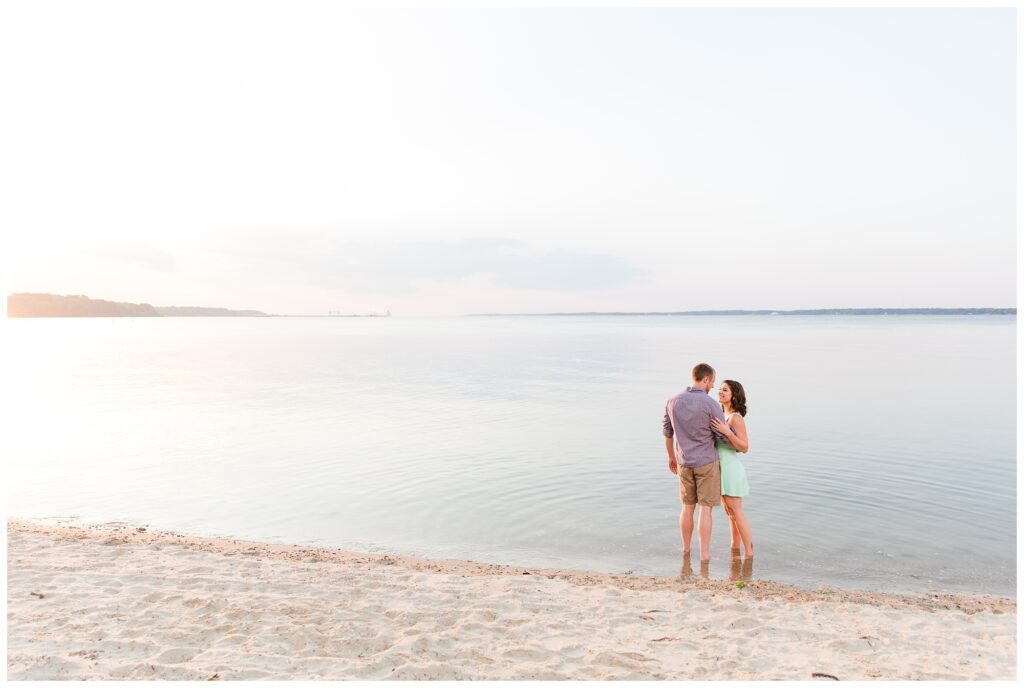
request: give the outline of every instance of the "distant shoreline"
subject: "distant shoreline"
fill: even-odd
[[[60,295],[45,293],[12,293],[7,296],[7,318],[74,318],[107,317],[268,317],[266,313],[254,310],[234,310],[216,307],[177,306],[155,307],[147,303],[131,303],[92,299],[85,295]]]
[[[131,303],[92,299],[84,295],[60,295],[44,293],[12,293],[7,296],[7,318],[153,317],[262,317],[386,318],[391,316],[390,309],[384,313],[344,313],[332,311],[326,314],[270,314],[255,310],[235,310],[224,308],[185,306],[153,306],[147,303]],[[994,308],[984,307],[962,308],[834,308],[789,310],[769,309],[729,309],[673,311],[607,311],[524,313],[470,313],[454,317],[514,317],[619,316],[805,316],[968,315],[1016,315],[1016,308]]]
[[[452,317],[475,318],[502,317],[583,317],[587,316],[620,317],[708,316],[713,317],[748,316],[909,316],[947,315],[958,316],[997,315],[1016,316],[1016,308],[1008,309],[828,309],[807,311],[711,311],[653,312],[587,312],[523,313],[474,313],[451,316],[407,316],[428,318],[433,317],[443,318]],[[224,313],[157,314],[157,317],[170,318],[182,317],[192,319],[197,317],[214,318],[218,317],[243,318],[291,318],[358,319],[375,318],[386,319],[392,316],[352,314],[336,315],[310,314],[273,314],[232,311]],[[149,315],[116,315],[108,314],[86,315],[13,315],[8,313],[6,317],[10,319],[42,319],[145,318],[154,317]]]
[[[468,314],[468,317],[535,316],[733,316],[756,315],[776,316],[799,315],[1016,315],[1016,308],[838,308],[832,309],[774,310],[715,310],[660,312],[562,312],[540,313],[484,313]]]

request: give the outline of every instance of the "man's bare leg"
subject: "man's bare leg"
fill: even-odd
[[[684,556],[689,555],[691,547],[692,535],[694,527],[693,516],[696,505],[683,505],[680,515],[680,530]]]
[[[712,520],[711,513],[712,507],[703,505],[699,505],[698,514],[698,539],[700,551],[700,559],[702,563],[710,561],[710,543],[712,527]]]

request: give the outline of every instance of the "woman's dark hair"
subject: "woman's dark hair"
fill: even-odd
[[[734,411],[745,417],[747,410],[745,392],[742,385],[738,382],[733,380],[725,380],[722,384],[727,384],[732,394],[731,404]]]

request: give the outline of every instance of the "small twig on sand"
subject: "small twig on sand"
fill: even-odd
[[[650,642],[664,642],[677,640],[679,639],[675,637],[671,637],[665,636],[667,637],[663,637],[656,639],[655,639]]]
[[[39,599],[43,599],[45,596],[44,594],[36,592],[30,592],[30,595],[38,597]]]
[[[830,674],[818,672],[812,673],[812,678],[825,678],[837,681],[841,680],[835,676]]]
[[[221,679],[221,678],[219,673],[215,673],[207,679],[205,680],[210,681],[216,681]]]

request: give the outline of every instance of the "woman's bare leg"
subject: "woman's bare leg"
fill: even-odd
[[[738,534],[743,543],[747,559],[754,556],[751,531],[748,523],[742,508],[742,498],[738,497],[729,497],[730,505],[730,509],[732,513],[731,521],[738,532]]]
[[[723,494],[722,500],[723,509],[728,517],[730,526],[730,545],[733,554],[738,555],[740,551],[741,536],[734,518],[732,506],[732,498]]]

